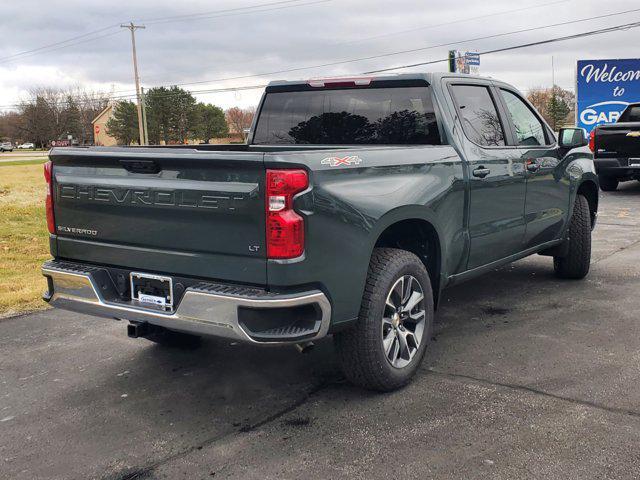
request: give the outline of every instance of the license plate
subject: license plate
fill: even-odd
[[[131,296],[132,300],[137,301],[144,305],[153,306],[166,310],[172,310],[173,306],[173,283],[171,277],[135,272],[131,272],[130,276]]]
[[[640,167],[640,158],[630,158],[629,161],[629,166],[632,167]]]

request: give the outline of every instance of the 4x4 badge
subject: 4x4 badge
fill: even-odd
[[[359,156],[355,155],[354,156],[336,157],[328,157],[322,160],[320,164],[329,165],[333,167],[355,165],[361,164],[362,160]]]

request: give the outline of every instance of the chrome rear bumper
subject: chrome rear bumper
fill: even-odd
[[[48,280],[49,290],[44,296],[44,300],[54,307],[102,317],[124,319],[135,322],[144,322],[173,330],[202,335],[222,337],[261,344],[281,344],[315,340],[325,336],[329,328],[331,313],[331,305],[324,293],[318,290],[292,294],[276,294],[255,288],[200,282],[186,289],[174,312],[168,312],[141,304],[133,300],[123,300],[117,293],[107,270],[99,267],[60,261],[49,261],[42,266],[42,273]],[[305,312],[316,312],[304,328],[293,326],[280,327],[265,331],[253,332],[241,320],[239,313],[243,307],[247,311],[273,313],[278,309],[276,316],[290,309],[295,314],[297,307],[310,307]]]

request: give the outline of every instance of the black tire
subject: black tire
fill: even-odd
[[[599,180],[600,188],[604,191],[614,191],[618,188],[619,182],[616,178],[607,176],[600,175],[598,176]]]
[[[148,340],[159,345],[166,347],[181,349],[195,349],[201,345],[201,337],[185,333],[170,330],[158,327],[155,328],[158,328],[144,337]]]
[[[575,201],[574,210],[570,222],[568,230],[568,252],[566,256],[554,256],[554,267],[555,273],[559,278],[574,279],[582,279],[588,274],[590,266],[591,252],[591,219],[589,205],[587,199],[582,195],[578,194]]]
[[[407,251],[388,248],[377,248],[372,255],[359,316],[355,325],[347,330],[333,335],[338,356],[344,373],[348,380],[357,385],[368,389],[380,391],[389,391],[397,389],[405,385],[411,380],[423,359],[432,334],[433,322],[433,295],[429,275],[424,265],[417,256]],[[409,355],[408,363],[400,368],[393,366],[385,351],[383,343],[383,316],[388,313],[387,298],[391,296],[391,288],[407,276],[413,278],[409,283],[415,285],[414,281],[418,282],[423,298],[416,309],[424,310],[422,335],[416,349],[416,343],[412,343],[413,353]],[[399,329],[406,333],[405,324],[394,324],[394,330]],[[398,338],[398,352],[403,351]],[[385,326],[391,325],[387,318]],[[407,346],[407,336],[403,344]],[[405,321],[412,321],[405,316]],[[394,335],[400,336],[397,330]],[[396,339],[393,344],[391,350],[395,345]]]

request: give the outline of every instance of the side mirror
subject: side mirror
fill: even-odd
[[[570,149],[582,147],[588,145],[588,141],[585,129],[579,128],[562,128],[559,132],[559,139],[558,144],[561,148]]]

